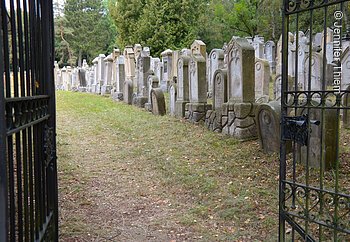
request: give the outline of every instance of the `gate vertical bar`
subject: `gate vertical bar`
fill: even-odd
[[[0,79],[0,215],[1,213],[0,220],[0,241],[7,241],[8,239],[7,225],[8,213],[8,204],[7,200],[8,196],[7,185],[7,171],[6,148],[6,129],[5,106],[5,100],[4,93],[5,89],[4,84],[4,70],[3,37],[3,32],[1,27],[0,32],[0,74],[1,72]],[[3,5],[0,3],[0,8],[1,14],[3,13],[2,9]],[[0,18],[0,26],[2,26],[2,18]]]
[[[283,212],[285,196],[284,189],[285,191],[285,185],[282,181],[286,179],[286,141],[282,138],[283,132],[283,127],[281,124],[281,130],[280,134],[281,134],[280,154],[279,191],[279,241],[285,241],[285,227],[286,223],[285,218]],[[283,7],[282,12],[283,10],[282,21],[282,71],[281,106],[281,118],[287,115],[287,110],[284,106],[283,103],[285,99],[285,91],[284,89],[288,83],[287,78],[288,80],[287,72],[288,74],[288,65],[286,65],[288,56],[288,23],[288,19],[289,20],[288,16],[284,14],[286,8],[289,0],[283,0]]]

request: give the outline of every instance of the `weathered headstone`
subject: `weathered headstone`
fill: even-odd
[[[98,80],[98,57],[97,57],[92,61],[93,65],[94,79],[91,86],[91,91],[92,93],[96,93],[97,92],[98,84],[97,86]]]
[[[177,97],[177,88],[176,83],[174,83],[170,86],[169,90],[170,98],[169,102],[170,102],[169,108],[169,112],[171,116],[175,116],[175,105]]]
[[[252,45],[255,51],[255,57],[262,59],[264,58],[264,40],[260,37],[259,36],[255,36],[252,42]]]
[[[228,101],[227,92],[227,69],[219,69],[214,72],[213,104],[213,110],[208,110],[206,114],[206,119],[205,124],[207,128],[215,132],[221,132],[222,130],[222,108],[224,104]]]
[[[268,61],[263,59],[255,58],[255,98],[257,103],[265,103],[269,101],[269,91],[270,73],[270,69]]]
[[[214,49],[210,52],[209,57],[209,64],[208,83],[208,93],[211,94],[213,93],[214,78],[214,74],[216,70],[221,69],[224,67],[224,50],[220,49]]]
[[[161,88],[155,88],[151,90],[152,109],[152,113],[155,115],[165,115],[166,113],[165,99],[164,96],[163,92]]]
[[[104,75],[103,82],[101,86],[101,95],[109,94],[111,93],[112,85],[112,78],[113,58],[112,53],[105,58],[104,59]]]
[[[87,85],[86,74],[86,70],[84,68],[80,68],[78,69],[79,85],[79,92],[86,92],[87,90]]]
[[[309,70],[310,70],[309,66],[310,60],[309,61],[310,56],[308,55],[305,57],[304,62],[304,78],[302,83],[301,81],[301,89],[306,91],[307,90],[322,90],[323,73],[323,63],[322,59],[323,59],[320,53],[313,52],[312,54],[311,61],[311,84],[310,88],[308,84],[309,76]]]
[[[270,72],[271,74],[275,74],[276,72],[276,47],[274,42],[272,41],[268,41],[265,43],[264,50],[264,57],[267,61],[268,60],[270,68]]]
[[[276,152],[277,154],[280,150],[280,126],[281,108],[280,101],[273,101],[269,103],[259,105],[256,111],[256,116],[258,131],[258,135],[261,149],[266,153],[271,153]]]
[[[131,106],[133,99],[133,84],[131,80],[126,80],[124,83],[124,96],[123,94],[124,99],[123,99],[125,103],[130,104]]]
[[[277,75],[275,78],[274,85],[274,98],[275,100],[279,100],[281,99],[282,91],[282,77],[281,75]],[[288,76],[288,85],[289,91],[291,91],[295,89],[295,85],[294,80],[296,80],[292,77]],[[301,89],[300,87],[297,88]]]
[[[206,111],[211,109],[211,105],[207,104],[207,94],[206,71],[206,46],[203,42],[199,40],[195,40],[191,46],[192,56],[189,65],[189,103],[186,104],[185,109],[185,118],[193,123],[205,122]]]
[[[343,120],[343,128],[348,129],[350,129],[350,110],[348,109],[343,109],[342,122]],[[350,93],[345,93],[347,94],[344,94],[342,99],[343,107],[345,107],[349,108],[350,106]],[[350,91],[350,86],[348,86],[346,90],[349,91]]]
[[[346,90],[350,84],[350,47],[347,47],[343,53],[342,54],[340,60],[341,60],[341,90]],[[339,68],[335,67],[334,68],[334,73],[335,73],[340,71]]]
[[[320,125],[310,124],[309,138],[309,142],[307,146],[303,146],[297,145],[297,160],[302,163],[306,164],[308,158],[308,166],[313,167],[320,168],[322,160],[321,155],[321,151],[323,152],[324,162],[322,166],[327,170],[335,167],[337,159],[337,153],[336,149],[338,140],[337,141],[337,136],[338,128],[337,127],[338,123],[334,121],[337,120],[337,109],[327,109],[327,112],[324,112],[324,116],[323,121]],[[308,114],[309,120],[316,120],[320,121],[322,116],[322,109],[309,109],[305,108],[304,110],[298,110],[298,115],[304,115]],[[317,101],[311,100],[312,105],[317,106]],[[328,107],[332,104],[326,102],[325,106]]]
[[[78,69],[77,68],[73,68],[71,74],[71,90],[74,91],[78,91],[79,83]]]
[[[137,86],[136,85],[136,82],[134,81],[135,77],[135,54],[133,48],[130,46],[126,46],[124,50],[125,66],[125,79],[131,81],[132,81],[133,85]]]
[[[172,61],[173,51],[169,49],[168,49],[161,53],[163,66],[162,79],[160,79],[160,88],[164,91],[162,92],[167,92],[171,80],[172,74]]]
[[[223,129],[222,132],[233,136],[240,140],[246,140],[256,138],[256,126],[254,118],[256,105],[255,103],[255,74],[254,67],[255,59],[254,48],[250,45],[246,39],[233,36],[227,49],[228,53],[228,102],[223,105],[222,118],[222,125]]]
[[[177,88],[177,99],[175,105],[175,116],[179,118],[181,118],[185,116],[185,106],[189,101],[189,67],[190,57],[188,56],[181,56],[178,61],[178,66],[177,64],[178,69]]]
[[[145,105],[145,109],[148,111],[152,112],[152,98],[151,93],[152,89],[159,88],[159,78],[155,75],[149,75],[148,78],[147,82],[148,84],[148,101]]]
[[[123,100],[123,91],[125,79],[125,63],[124,56],[121,55],[117,57],[115,64],[115,80],[114,85],[112,98],[115,100],[119,101]]]
[[[137,66],[137,75],[138,79],[137,84],[137,95],[134,99],[133,101],[134,105],[139,106],[137,107],[143,108],[145,107],[145,103],[147,103],[148,99],[148,85],[147,83],[148,77],[151,73],[152,75],[150,68],[150,61],[151,57],[147,56],[147,52],[142,52],[137,61],[138,61]]]

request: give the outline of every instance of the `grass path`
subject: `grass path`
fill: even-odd
[[[168,116],[160,117],[123,103],[117,103],[104,97],[81,93],[57,92],[57,103],[59,176],[60,224],[60,241],[253,241],[276,241],[278,223],[277,208],[278,194],[278,164],[276,155],[270,156],[265,155],[260,151],[257,141],[240,143],[232,138],[211,132],[200,126],[196,126]]]

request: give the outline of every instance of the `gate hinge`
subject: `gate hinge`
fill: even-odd
[[[282,125],[283,129],[282,130],[283,134],[282,139],[285,140],[289,140],[294,141],[299,144],[303,146],[307,146],[309,134],[310,132],[308,123],[315,125],[319,125],[321,121],[315,120],[309,120],[308,115],[301,115],[303,116],[283,117],[282,120]]]

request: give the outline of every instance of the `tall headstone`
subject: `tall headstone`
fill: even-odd
[[[346,90],[350,84],[350,47],[347,47],[343,53],[342,54],[340,59],[341,61],[341,90]],[[334,72],[340,71],[339,68],[334,67]]]
[[[269,100],[269,93],[270,73],[270,67],[268,61],[263,59],[257,58],[255,58],[255,98],[257,103],[267,103]]]
[[[105,66],[104,59],[107,57],[103,54],[101,54],[98,56],[97,71],[97,81],[96,92],[97,94],[101,94],[101,86],[104,82],[105,74]]]
[[[297,145],[297,160],[305,165],[307,161],[309,167],[313,167],[320,168],[322,159],[321,156],[321,151],[323,152],[324,162],[322,165],[326,170],[333,168],[335,168],[337,157],[337,153],[336,149],[338,140],[337,141],[338,124],[334,121],[337,120],[337,109],[327,109],[327,112],[324,112],[324,117],[323,121],[320,125],[310,124],[309,138],[309,142],[307,146],[303,146]],[[322,114],[322,109],[306,109],[299,109],[297,115],[308,115],[309,120],[321,120]],[[317,106],[318,102],[311,99],[311,105]],[[330,102],[326,102],[325,105],[327,107],[331,106]]]
[[[192,55],[189,66],[189,103],[186,104],[185,109],[185,118],[193,123],[205,122],[206,111],[211,109],[211,105],[207,104],[207,94],[206,71],[206,47],[205,43],[200,40],[195,40],[191,46]]]
[[[97,93],[98,86],[97,82],[98,84],[98,57],[97,57],[92,61],[93,65],[94,79],[91,86],[91,92],[93,93]]]
[[[208,110],[206,114],[206,119],[205,124],[208,129],[213,131],[216,132],[221,132],[222,130],[222,110],[224,103],[228,102],[227,81],[227,70],[226,68],[224,69],[220,69],[216,70],[214,74],[213,95],[213,110]]]
[[[144,108],[148,100],[148,86],[147,82],[148,76],[152,74],[150,68],[150,61],[151,57],[149,56],[147,52],[142,52],[137,61],[138,61],[137,66],[137,75],[138,79],[137,84],[137,94],[133,101],[133,103],[137,106],[141,108]]]
[[[117,57],[115,63],[115,80],[113,89],[112,98],[117,101],[119,101],[123,100],[123,91],[125,79],[125,63],[124,56],[121,55]]]
[[[255,57],[255,53],[254,49],[245,38],[240,38],[233,36],[227,48],[228,56],[228,103],[223,104],[222,119],[222,125],[223,129],[222,132],[233,136],[240,140],[246,140],[256,138],[257,134],[255,120],[255,110],[256,106],[255,101],[255,73],[254,69]]]
[[[133,48],[130,46],[126,46],[124,50],[125,64],[125,79],[132,82],[132,83],[136,85],[136,83],[134,83],[135,75],[135,54]]]
[[[78,87],[79,92],[86,92],[87,90],[87,86],[86,73],[86,69],[84,68],[80,68],[78,69],[79,85],[79,89]]]
[[[177,68],[178,68],[177,89],[177,99],[175,105],[175,116],[179,118],[181,118],[185,116],[185,106],[189,101],[189,67],[190,57],[184,55],[179,58]]]
[[[72,69],[71,78],[71,90],[74,91],[78,91],[79,85],[79,77],[78,72],[79,74],[78,68],[74,68]]]
[[[169,49],[168,49],[161,53],[163,66],[162,78],[160,81],[160,88],[164,91],[162,92],[167,92],[168,90],[169,85],[171,81],[172,75],[172,67],[173,55],[173,51]]]
[[[170,87],[169,90],[170,99],[169,102],[170,103],[169,108],[169,112],[171,116],[175,116],[175,105],[177,97],[177,87],[176,83],[173,82]]]
[[[264,50],[264,57],[267,61],[268,60],[270,68],[270,72],[271,74],[275,74],[276,72],[276,47],[274,42],[272,41],[268,41],[265,43]]]
[[[104,58],[104,66],[105,66],[103,82],[101,88],[101,94],[103,95],[107,94],[111,94],[112,85],[113,65],[113,55],[111,54]]]
[[[224,66],[224,50],[220,49],[214,49],[210,52],[209,56],[208,81],[208,93],[211,94],[213,93],[214,78],[214,74],[218,69],[222,69]]]
[[[301,84],[301,89],[306,91],[309,90],[322,90],[323,73],[323,59],[320,53],[314,52],[312,53],[311,62],[311,84],[310,88],[308,84],[309,76],[309,70],[310,70],[309,66],[310,60],[309,61],[310,55],[307,55],[304,60],[304,78],[302,83]]]

